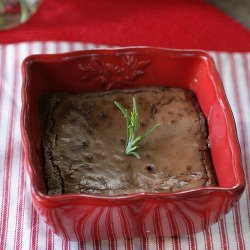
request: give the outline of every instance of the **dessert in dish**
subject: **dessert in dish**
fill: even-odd
[[[114,239],[130,239],[136,237],[147,237],[177,236],[195,233],[206,229],[228,213],[241,197],[245,187],[245,181],[235,123],[218,72],[210,55],[203,51],[169,49],[146,47],[134,47],[130,48],[76,51],[62,54],[32,55],[25,59],[22,67],[23,77],[21,122],[22,140],[27,161],[25,167],[30,178],[31,196],[34,207],[40,216],[55,233],[67,240],[80,241],[107,240],[115,232]],[[84,96],[91,92],[103,91],[128,88],[137,89],[149,86],[184,89],[193,92],[206,119],[208,130],[209,143],[212,161],[216,176],[216,181],[210,185],[209,177],[205,176],[204,186],[197,187],[187,186],[172,192],[167,190],[162,192],[154,191],[151,187],[149,192],[141,192],[126,194],[112,195],[93,193],[66,193],[64,188],[61,195],[52,195],[48,194],[48,190],[44,175],[45,158],[42,140],[45,135],[48,111],[44,112],[42,131],[39,110],[40,101],[42,96],[49,94],[45,100],[48,106],[53,93],[79,93]],[[142,161],[145,156],[145,150],[152,142],[156,142],[156,138],[164,127],[169,129],[171,120],[167,119],[170,124],[166,125],[155,120],[147,127],[160,123],[161,126],[140,143],[137,152],[141,155],[141,160],[127,155],[126,159]],[[110,104],[113,109],[112,119],[115,111],[119,113],[122,134],[121,151],[124,152],[126,139],[125,122],[122,114],[115,104]],[[134,94],[122,100],[115,98],[118,102],[130,111]],[[192,143],[189,137],[184,138],[185,147],[184,156]],[[155,106],[150,104],[150,108],[142,106],[157,116]],[[139,112],[139,121],[144,123],[142,111],[140,107]],[[140,127],[137,135],[144,133],[148,129]],[[164,145],[171,145],[171,139],[169,135]],[[174,152],[172,144],[169,148],[169,153]],[[136,97],[137,104],[140,106],[138,97]],[[111,128],[108,134],[113,136]],[[112,153],[107,142],[106,147]],[[60,97],[57,103],[60,107]],[[158,140],[163,143],[163,137]],[[207,170],[210,175],[213,171]]]
[[[186,189],[192,189],[204,186],[212,186],[217,185],[209,150],[206,121],[197,101],[194,95],[191,91],[178,88],[141,88],[76,94],[64,93],[57,93],[43,96],[41,103],[41,122],[44,157],[44,174],[49,195],[68,193],[82,193],[104,195],[112,195],[129,194],[141,192],[168,192]],[[139,144],[140,160],[125,154],[124,147],[126,136],[126,126],[122,114],[114,104],[116,100],[129,110],[132,110],[132,97],[136,97],[139,116],[139,135],[159,122],[160,127]]]

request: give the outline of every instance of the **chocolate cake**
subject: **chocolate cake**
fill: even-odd
[[[76,94],[64,93],[51,94],[43,97],[41,103],[41,121],[44,158],[44,173],[48,194],[81,193],[109,195],[128,194],[142,192],[168,192],[205,186],[216,185],[216,181],[210,156],[210,151],[208,147],[206,121],[197,101],[192,92],[176,88],[146,88],[130,90],[119,90],[95,93],[80,93]],[[121,112],[114,104],[115,100],[131,111],[133,95],[136,97],[140,124],[138,130],[138,136],[159,122],[160,127],[139,144],[140,160],[124,153],[126,134],[125,120]]]

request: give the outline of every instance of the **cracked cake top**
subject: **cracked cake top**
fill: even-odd
[[[119,90],[95,93],[81,93],[77,94],[59,93],[43,96],[41,121],[45,163],[45,178],[49,194],[74,193],[85,193],[109,195],[128,194],[142,192],[165,192],[217,184],[213,172],[207,140],[206,122],[195,97],[192,92],[186,90],[174,88],[146,88],[131,90]],[[139,144],[140,160],[124,154],[124,146],[126,135],[125,123],[121,113],[114,104],[115,100],[131,111],[133,95],[136,97],[139,116],[139,124],[138,133],[141,134],[158,122],[161,126],[151,135]]]

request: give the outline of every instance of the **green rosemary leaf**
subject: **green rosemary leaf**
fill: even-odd
[[[143,140],[144,139],[156,129],[161,125],[159,124],[157,124],[155,125],[144,133],[144,134],[137,137],[134,141],[136,143],[137,143]]]
[[[136,137],[136,131],[138,128],[139,120],[139,116],[135,97],[133,97],[133,104],[132,111],[129,117],[128,110],[123,107],[120,103],[116,101],[114,102],[115,104],[120,110],[123,114],[126,121],[127,131],[127,138],[125,148],[125,152],[127,155],[131,155],[137,158],[138,159],[140,159],[140,156],[138,152],[136,152],[139,146],[137,144],[144,139],[160,126],[159,124],[154,125],[154,126],[141,135]]]
[[[126,149],[126,153],[129,153],[134,151],[139,147],[137,146],[133,146],[131,147],[127,147]]]
[[[140,155],[136,152],[132,152],[128,154],[135,156],[137,159],[140,159]]]
[[[115,104],[121,111],[124,115],[124,117],[127,117],[128,116],[128,112],[127,109],[124,108],[121,104],[116,101],[114,102]]]
[[[138,127],[138,125],[139,121],[138,123],[139,118],[136,101],[135,97],[133,97],[133,107],[131,115],[131,119],[133,119],[133,123],[134,129],[135,131]]]

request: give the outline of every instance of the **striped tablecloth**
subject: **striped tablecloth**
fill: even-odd
[[[96,47],[92,44],[57,42],[33,42],[8,45],[0,45],[0,155],[1,159],[0,164],[0,249],[99,249],[141,249],[141,238],[136,238],[129,241],[121,239],[114,242],[105,241],[80,243],[64,241],[52,232],[38,216],[32,205],[29,187],[29,179],[24,168],[25,163],[24,154],[21,143],[20,127],[19,123],[21,104],[21,62],[26,55],[37,53],[52,53],[83,49],[90,49]],[[250,204],[249,199],[250,173],[250,53],[238,53],[210,52],[216,63],[224,83],[225,89],[235,117],[242,153],[243,164],[247,181],[247,187],[240,201],[229,214],[225,216],[216,224],[207,230],[193,235],[172,238],[168,237],[158,239],[154,237],[143,239],[148,249],[250,249]]]

